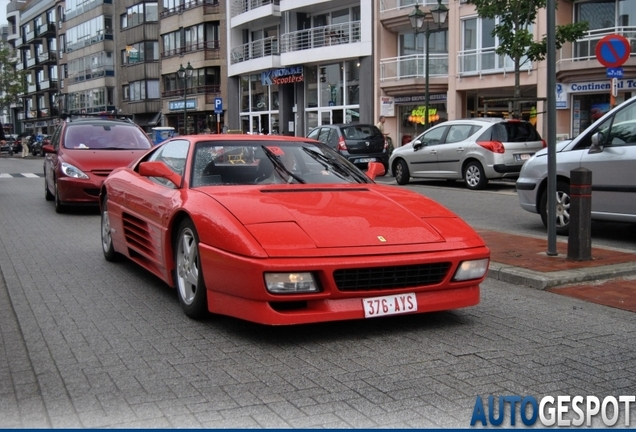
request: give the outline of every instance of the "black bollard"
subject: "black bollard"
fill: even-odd
[[[570,215],[568,245],[568,259],[580,261],[591,260],[591,215],[592,171],[585,168],[578,168],[570,171]]]

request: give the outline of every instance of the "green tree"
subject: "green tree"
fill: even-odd
[[[20,103],[21,97],[26,91],[26,87],[24,75],[24,71],[18,71],[16,68],[16,60],[17,54],[4,42],[0,42],[0,112],[5,113],[11,109],[11,105]]]
[[[539,41],[534,40],[534,36],[529,30],[536,21],[538,10],[547,8],[547,0],[468,0],[475,5],[479,16],[483,18],[496,19],[497,21],[491,34],[498,39],[498,45],[495,51],[497,55],[508,56],[513,60],[515,78],[513,115],[517,117],[521,116],[521,107],[519,102],[521,98],[520,67],[528,61],[544,61],[547,51],[547,39],[546,35]],[[565,42],[573,42],[582,37],[588,28],[588,22],[581,22],[556,26],[555,38],[556,50],[560,49]]]

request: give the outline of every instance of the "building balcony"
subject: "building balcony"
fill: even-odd
[[[43,91],[53,91],[57,90],[57,79],[48,79],[40,81],[40,90]]]
[[[232,49],[231,54],[231,64],[234,64],[260,58],[280,55],[280,53],[278,37],[270,37],[251,42]]]
[[[606,36],[612,34],[617,34],[623,36],[629,41],[631,48],[631,57],[636,57],[636,25],[629,27],[617,27],[600,29],[586,32],[584,37],[571,44],[565,45],[560,51],[557,62],[577,62],[591,60],[596,60],[596,46],[601,39]]]
[[[175,49],[163,51],[161,54],[161,58],[166,58],[183,55],[187,53],[201,51],[205,51],[205,59],[208,60],[220,59],[220,41],[206,41],[204,42],[199,42]]]
[[[270,9],[269,16],[273,11],[272,7],[276,6],[279,11],[280,0],[231,0],[231,17],[233,17],[256,10],[262,8]],[[264,9],[261,13],[267,13]]]
[[[187,96],[191,96],[199,94],[202,94],[206,96],[206,103],[214,103],[214,97],[218,96],[221,92],[221,85],[206,85],[204,86],[196,86],[187,88]],[[162,98],[179,98],[183,99],[184,95],[184,91],[182,88],[180,89],[169,90],[162,92]],[[208,96],[212,97],[211,102],[208,102]]]
[[[15,42],[14,46],[17,48],[21,48],[24,44],[24,39],[21,37],[20,37],[16,39]],[[24,47],[27,48],[28,48],[28,46]]]
[[[389,81],[396,81],[408,79],[425,78],[426,74],[426,58],[425,54],[417,54],[392,58],[382,59],[380,63],[380,80],[382,84]],[[448,54],[437,54],[431,53],[429,56],[429,77],[448,77]]]
[[[26,43],[30,43],[34,41],[35,37],[35,31],[33,30],[34,31],[27,32],[25,36],[25,41]]]
[[[35,57],[30,57],[32,58],[28,58],[26,62],[26,67],[29,68],[34,67],[37,63],[37,58]]]
[[[469,50],[458,52],[457,71],[459,77],[478,76],[490,74],[514,73],[514,61],[508,56],[503,56],[496,54],[494,46],[493,48],[481,50]],[[532,62],[521,59],[520,71],[531,71],[533,66]]]
[[[40,26],[36,29],[36,37],[41,38],[51,36],[55,36],[56,28],[55,24],[51,23],[47,23]]]
[[[190,0],[181,5],[176,6],[172,8],[164,8],[161,12],[160,16],[163,18],[173,15],[180,14],[187,10],[203,6],[204,8],[204,14],[209,14],[220,13],[220,5],[219,0]]]
[[[115,74],[113,66],[103,66],[101,67],[95,67],[78,72],[68,76],[69,85],[89,80],[94,79],[110,76],[114,76]]]
[[[57,62],[57,56],[56,52],[52,51],[48,51],[50,52],[38,53],[37,56],[37,61],[42,64],[43,63],[47,63],[51,62],[53,63]]]
[[[35,93],[38,91],[38,85],[36,84],[28,84],[27,88],[27,92],[28,94]]]
[[[310,49],[320,48],[359,42],[361,39],[361,29],[359,21],[319,27],[283,34],[281,38],[281,53],[287,53]]]
[[[251,27],[253,23],[261,28],[280,23],[281,13],[280,11],[279,0],[231,0],[231,18],[229,24],[230,28]]]
[[[76,8],[70,11],[65,13],[65,20],[67,21],[73,18],[82,14],[98,7],[104,4],[112,4],[114,0],[95,0],[91,1],[83,2],[83,5]]]
[[[17,71],[21,71],[24,70],[24,65],[22,61],[20,60],[16,63],[15,67]]]
[[[430,19],[429,24],[434,27],[431,14],[428,11],[437,7],[437,0],[384,0],[380,2],[380,10],[379,17],[380,21],[384,27],[394,33],[409,32],[413,31],[408,16],[413,10],[416,3],[421,7],[421,11],[427,13],[427,19]],[[450,0],[442,0],[442,4],[448,6]]]

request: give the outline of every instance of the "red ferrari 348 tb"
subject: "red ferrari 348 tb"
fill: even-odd
[[[182,308],[189,317],[198,318],[209,312],[265,324],[282,325],[376,317],[397,314],[446,310],[476,305],[479,301],[479,285],[486,276],[490,252],[479,235],[456,215],[430,199],[399,187],[376,184],[373,179],[385,171],[381,164],[371,163],[366,175],[331,149],[313,140],[298,137],[235,135],[178,136],[150,150],[142,159],[126,168],[118,168],[105,181],[100,192],[102,247],[107,261],[124,255],[177,289]]]

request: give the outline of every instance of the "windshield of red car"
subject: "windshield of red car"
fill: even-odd
[[[68,125],[66,129],[66,134],[63,141],[63,147],[71,149],[88,149],[111,150],[127,150],[150,149],[152,144],[148,137],[137,126],[130,124],[95,123],[93,124],[78,124]]]
[[[297,184],[331,184],[370,183],[371,181],[366,175],[340,155],[324,145],[303,142],[249,141],[235,141],[229,142],[212,141],[198,143],[194,153],[191,185],[194,187],[210,185]]]

